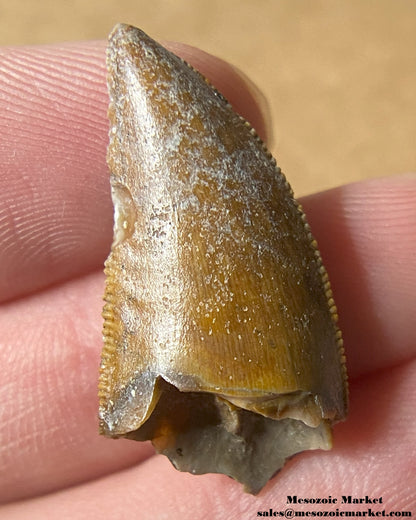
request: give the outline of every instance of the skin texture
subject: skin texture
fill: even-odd
[[[383,504],[372,509],[415,511],[416,466],[414,413],[416,396],[415,330],[414,323],[416,284],[416,176],[410,174],[344,186],[301,199],[330,276],[344,336],[350,380],[350,414],[347,421],[335,426],[333,452],[307,452],[292,459],[256,498],[243,493],[241,485],[222,475],[193,476],[176,472],[163,456],[154,456],[150,445],[98,437],[97,384],[101,345],[101,314],[104,285],[103,262],[108,253],[112,236],[112,208],[105,157],[108,125],[104,62],[104,41],[48,47],[3,49],[0,59],[0,272],[0,493],[0,516],[6,519],[37,518],[87,519],[102,518],[254,518],[259,510],[284,510],[288,494],[300,497],[383,496]],[[266,140],[268,116],[261,113],[262,99],[229,65],[195,49],[176,44],[169,47],[202,71]],[[297,510],[326,510],[329,506],[298,505]],[[365,505],[351,509],[368,509]]]

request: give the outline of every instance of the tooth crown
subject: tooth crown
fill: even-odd
[[[119,24],[111,34],[107,56],[111,127],[108,155],[115,212],[113,245],[105,270],[107,276],[104,312],[104,338],[100,382],[100,417],[102,434],[152,440],[158,450],[168,455],[176,467],[195,473],[224,472],[243,482],[248,490],[256,493],[289,456],[304,449],[331,447],[331,423],[345,418],[347,406],[346,373],[341,334],[337,326],[337,314],[327,274],[305,217],[280,169],[252,128],[198,72],[137,29]],[[234,460],[225,454],[234,451]],[[298,440],[290,441],[296,431]]]

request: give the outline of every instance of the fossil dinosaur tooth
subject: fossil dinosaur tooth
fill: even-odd
[[[111,33],[107,50],[110,132],[108,155],[114,211],[114,240],[105,268],[104,344],[99,385],[101,433],[109,436],[152,441],[158,451],[167,455],[176,468],[196,474],[211,472],[224,473],[243,483],[247,491],[256,494],[293,454],[310,449],[331,449],[331,424],[345,418],[347,411],[347,384],[341,334],[336,325],[337,314],[325,268],[301,208],[273,158],[247,122],[232,110],[227,101],[195,70],[138,29],[120,23]]]

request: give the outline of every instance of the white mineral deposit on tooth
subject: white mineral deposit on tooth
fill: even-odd
[[[337,316],[328,277],[305,217],[280,169],[252,128],[198,72],[133,26],[117,25],[110,36],[107,54],[111,130],[108,157],[115,210],[114,241],[105,268],[104,344],[99,388],[101,432],[108,436],[152,441],[157,451],[166,454],[177,469],[194,473],[224,473],[243,483],[246,490],[256,494],[293,454],[310,449],[331,449],[331,424],[344,419],[347,412],[347,386],[342,341],[336,322]]]

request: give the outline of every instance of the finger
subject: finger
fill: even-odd
[[[107,441],[108,450],[105,456],[101,455],[106,445],[97,436],[97,382],[101,336],[102,275],[95,275],[45,292],[24,302],[18,301],[5,306],[0,316],[0,336],[4,346],[0,351],[0,365],[5,372],[0,381],[2,402],[8,404],[1,409],[0,434],[1,458],[0,490],[15,497],[45,492],[115,470],[149,455],[148,451],[143,455],[139,444]],[[333,282],[345,334],[350,379],[366,371],[397,365],[409,356],[415,344],[411,318],[407,325],[408,332],[400,331],[401,343],[397,342],[394,335],[386,336],[380,344],[378,334],[379,321],[368,315],[370,322],[360,321],[361,330],[357,328],[357,317],[366,313],[370,300],[379,315],[378,305],[383,306],[384,291],[380,294],[375,283],[368,285],[368,292],[350,296],[352,282],[368,263],[381,280],[390,278],[397,265],[410,266],[413,261],[413,247],[397,247],[394,242],[388,243],[395,255],[380,256],[380,241],[386,246],[385,228],[394,229],[396,220],[395,207],[401,207],[400,220],[390,238],[412,235],[413,231],[412,179],[405,178],[367,182],[324,193],[305,200],[314,231],[318,238]],[[387,295],[392,309],[410,313],[400,291],[392,290]],[[416,271],[408,268],[406,278],[410,296],[416,280]],[[366,337],[365,349],[355,345],[351,338],[355,335]],[[396,313],[386,313],[386,330],[391,330],[387,320],[397,321]],[[350,215],[351,222],[335,225],[341,215]],[[380,198],[384,200],[382,221],[376,209]],[[354,221],[369,226],[364,235],[360,225],[352,225]],[[365,204],[357,204],[357,197],[363,197]],[[385,210],[390,207],[391,218]],[[334,247],[338,254],[331,256]]]
[[[340,317],[340,325],[344,335],[349,371],[354,376],[405,361],[416,354],[416,330],[413,326],[416,306],[416,175],[406,175],[352,184],[307,197],[302,201],[313,233],[316,237],[325,263],[328,268]]]
[[[0,151],[0,297],[2,301],[35,291],[56,282],[84,274],[101,265],[109,250],[112,231],[112,206],[110,198],[109,175],[105,161],[108,132],[107,114],[108,97],[105,82],[105,42],[90,42],[57,46],[5,49],[1,51],[0,66],[0,123],[2,130],[2,141]],[[264,137],[265,120],[255,101],[255,92],[231,66],[201,51],[177,44],[174,48],[202,71],[236,106],[243,116],[247,117]]]
[[[179,473],[162,457],[151,458],[141,465],[90,483],[37,499],[4,507],[2,512],[6,518],[15,520],[29,517],[33,519],[54,517],[75,519],[84,518],[87,510],[89,520],[113,518],[116,511],[120,519],[139,516],[143,518],[222,518],[226,512],[227,518],[257,517],[257,511],[284,510],[289,507],[297,511],[302,511],[369,510],[369,505],[342,505],[342,495],[382,497],[384,503],[371,506],[372,510],[411,511],[415,505],[413,490],[416,484],[414,440],[416,433],[414,421],[409,421],[415,406],[415,389],[416,363],[356,382],[352,389],[353,404],[349,420],[336,430],[335,449],[329,452],[318,451],[298,455],[275,477],[256,498],[243,493],[241,485],[222,475],[193,476]],[[288,497],[295,495],[300,498],[331,497],[338,499],[336,505],[288,504]],[[383,405],[380,411],[380,394]]]
[[[0,295],[3,300],[21,295],[62,279],[90,270],[97,265],[98,258],[103,258],[108,247],[111,233],[111,208],[105,159],[107,125],[105,117],[107,101],[104,82],[104,45],[95,43],[74,46],[3,49],[1,59],[0,88],[2,92],[0,110],[3,131],[0,158],[1,163],[0,190]]]

